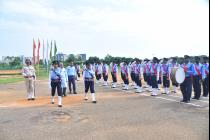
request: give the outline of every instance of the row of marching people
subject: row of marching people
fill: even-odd
[[[187,55],[181,59],[179,64],[177,58],[173,58],[169,60],[169,59],[165,58],[161,60],[155,57],[151,60],[147,59],[144,60],[136,59],[131,63],[123,62],[120,64],[120,68],[121,78],[123,81],[123,90],[128,90],[129,88],[130,81],[132,81],[132,87],[136,89],[136,93],[142,93],[143,91],[147,91],[151,92],[151,96],[157,96],[162,86],[163,86],[164,90],[163,94],[177,93],[177,89],[179,86],[183,95],[183,102],[189,102],[191,98],[192,94],[192,88],[195,94],[193,98],[199,100],[201,96],[201,89],[203,89],[203,97],[208,97],[209,91],[209,68],[208,57],[203,57],[203,62],[201,63],[200,57],[195,57],[195,63],[190,62],[191,58]],[[108,84],[109,71],[111,72],[112,80],[112,89],[117,87],[119,68],[116,62],[111,62],[110,66],[104,62],[102,63],[97,63],[92,66],[92,70],[95,71],[96,79],[96,83],[99,83],[103,76],[104,82],[103,86],[107,86]],[[173,68],[179,68],[179,67],[184,69],[185,76],[183,83],[179,84],[175,81],[171,79],[171,75]],[[171,83],[174,89],[170,92]]]

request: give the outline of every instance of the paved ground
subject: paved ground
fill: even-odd
[[[125,92],[119,89],[113,89],[100,86],[96,86],[98,101],[96,105],[92,104],[91,101],[86,102],[82,100],[83,98],[83,86],[82,81],[78,83],[79,95],[71,95],[64,99],[64,107],[60,109],[55,105],[51,105],[49,102],[49,91],[47,87],[47,82],[43,81],[39,81],[37,85],[39,87],[37,90],[38,99],[34,102],[29,102],[23,99],[25,96],[25,92],[23,83],[6,85],[0,85],[0,136],[0,140],[209,140],[209,99],[203,99],[200,101],[193,100],[191,104],[183,104],[179,103],[180,99],[180,95],[172,95],[168,96],[162,95],[155,98],[149,96],[149,93],[145,92],[144,94],[138,95],[132,90]]]

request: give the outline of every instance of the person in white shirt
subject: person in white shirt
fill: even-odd
[[[77,94],[76,89],[76,69],[73,62],[70,62],[70,64],[66,69],[68,77],[69,87],[70,94],[72,94],[72,84],[73,86],[73,93],[76,94]]]
[[[61,73],[61,81],[62,95],[65,96],[66,96],[66,90],[68,86],[68,77],[66,69],[64,68],[64,64],[62,63],[60,63]]]

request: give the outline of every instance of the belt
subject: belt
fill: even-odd
[[[94,79],[90,78],[85,78],[85,81],[94,81]]]
[[[51,80],[51,82],[56,83],[61,82],[61,80],[57,79],[55,80]]]

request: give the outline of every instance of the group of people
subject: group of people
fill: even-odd
[[[113,62],[109,65],[105,62],[96,62],[94,65],[87,61],[83,67],[82,72],[84,81],[85,89],[85,93],[84,100],[88,100],[88,91],[90,90],[93,103],[97,103],[95,94],[94,83],[96,77],[96,84],[99,84],[103,77],[103,86],[108,86],[109,75],[111,72],[112,82],[112,89],[117,87],[119,68],[120,67],[121,78],[123,82],[123,90],[129,90],[130,80],[132,83],[132,87],[136,88],[136,93],[141,93],[145,91],[151,92],[151,96],[157,96],[162,84],[164,90],[164,94],[170,94],[170,86],[172,82],[173,88],[172,92],[176,93],[179,86],[183,95],[183,99],[182,102],[189,103],[191,99],[193,88],[195,94],[193,98],[199,100],[201,96],[202,88],[203,90],[203,96],[208,98],[209,90],[209,61],[208,57],[203,57],[203,61],[198,57],[195,58],[195,63],[190,62],[190,57],[186,55],[185,57],[181,59],[179,64],[177,58],[170,59],[165,58],[161,60],[155,57],[151,60],[147,59],[144,60],[136,59],[132,62],[123,62],[118,66],[117,62]],[[66,96],[67,87],[69,87],[69,94],[77,94],[76,87],[76,77],[80,77],[80,65],[75,65],[71,61],[66,69],[63,64],[53,60],[49,75],[49,85],[51,89],[51,103],[55,104],[54,97],[57,88],[58,100],[58,107],[62,107],[62,97]],[[31,62],[28,58],[26,61],[26,66],[23,67],[22,73],[25,78],[28,96],[28,100],[35,100],[35,86],[34,82],[36,78],[35,70],[31,64]],[[185,81],[181,84],[176,83],[178,82],[171,81],[171,73],[173,69],[179,67],[183,68],[185,73]]]

